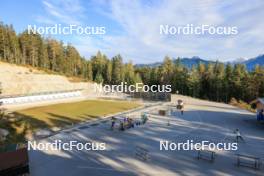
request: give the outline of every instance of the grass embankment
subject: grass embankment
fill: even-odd
[[[242,109],[244,109],[251,112],[256,113],[256,109],[253,109],[251,105],[251,104],[245,102],[241,100],[238,101],[234,98],[232,98],[229,103],[230,104],[234,106],[238,107]]]
[[[25,135],[30,134],[38,129],[57,127],[62,127],[76,123],[96,118],[102,116],[132,109],[140,106],[137,102],[119,101],[95,100],[88,100],[79,102],[58,104],[32,108],[18,111],[13,113],[15,117],[11,118],[8,118],[0,124],[0,128],[6,129],[11,133],[8,138],[7,142],[10,143],[19,142],[23,142],[25,139]]]

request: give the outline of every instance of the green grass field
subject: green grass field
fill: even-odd
[[[18,142],[23,141],[25,135],[33,132],[39,129],[44,128],[61,127],[85,121],[96,118],[102,116],[119,112],[124,111],[138,107],[141,105],[135,102],[121,101],[99,100],[90,100],[86,101],[59,104],[37,107],[32,108],[18,111],[14,112],[14,116],[15,120],[13,121],[8,120],[0,124],[0,128],[4,128],[9,130],[11,134],[8,142]]]

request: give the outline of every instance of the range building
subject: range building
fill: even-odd
[[[264,120],[264,98],[259,98],[255,100],[250,104],[254,104],[256,106],[257,112],[257,120]]]

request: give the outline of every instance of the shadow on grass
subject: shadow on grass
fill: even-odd
[[[31,116],[16,112],[14,112],[10,118],[8,115],[0,121],[0,128],[8,130],[9,134],[4,142],[0,143],[0,148],[7,145],[19,143],[25,143],[27,140],[27,135],[31,135],[39,129],[50,129],[53,127],[60,127],[60,128],[71,125],[77,124],[84,121],[88,121],[89,120],[98,118],[100,116],[86,115],[80,116],[76,119],[66,116],[56,114],[52,113],[47,113],[51,118],[48,119],[49,123],[43,120],[40,120],[32,116]]]
[[[30,116],[25,115],[20,113],[14,112],[13,114],[12,112],[12,117],[9,117],[7,114],[5,118],[1,120],[0,127],[1,128],[6,129],[9,133],[9,134],[4,142],[2,142],[1,147],[4,148],[9,145],[21,143],[25,143],[27,141],[26,136],[31,134],[38,129],[42,128],[46,128],[49,126],[45,123],[47,122],[42,121]]]
[[[53,118],[48,119],[51,121],[52,125],[52,126],[61,127],[68,125],[76,124],[77,123],[81,123],[79,122],[83,121],[83,118],[78,119],[74,119],[70,117],[56,114],[52,113],[46,113],[52,117]]]

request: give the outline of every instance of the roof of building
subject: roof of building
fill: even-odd
[[[262,104],[264,104],[264,98],[257,98],[257,99],[251,102],[250,104],[254,104],[260,102]]]
[[[264,104],[264,98],[258,98],[258,101],[262,104]]]

